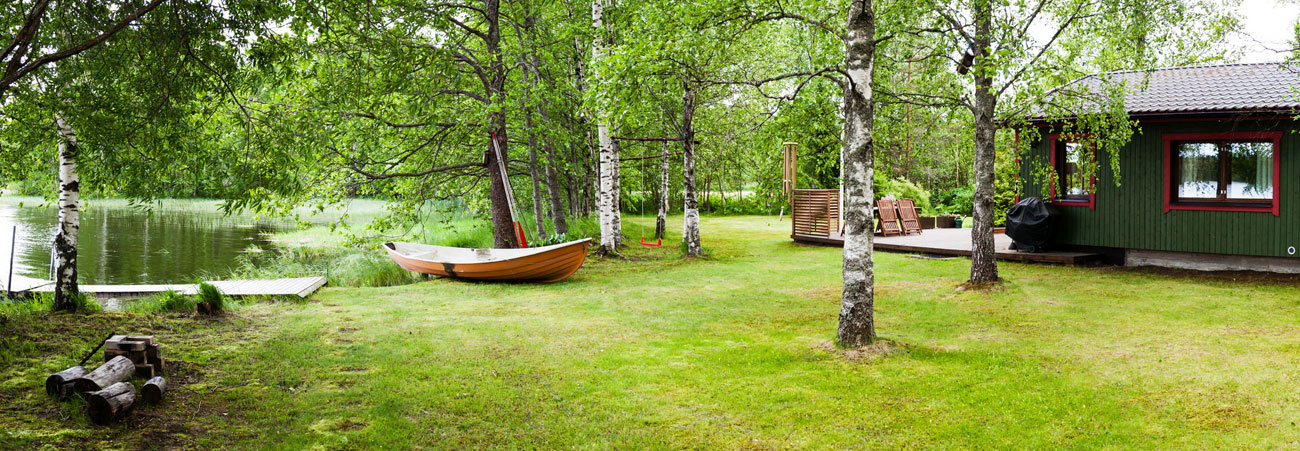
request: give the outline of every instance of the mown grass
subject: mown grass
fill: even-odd
[[[795,245],[787,240],[788,225],[769,217],[706,218],[702,226],[710,258],[682,260],[676,248],[627,247],[624,259],[592,260],[571,279],[552,285],[492,284],[439,280],[385,288],[326,288],[311,303],[255,303],[217,320],[174,314],[20,315],[5,325],[0,355],[10,355],[0,370],[0,442],[7,447],[147,446],[318,449],[555,449],[718,449],[1136,449],[1295,448],[1300,441],[1294,374],[1300,363],[1300,287],[1291,282],[1172,275],[1112,268],[1080,268],[1003,264],[1006,283],[991,291],[960,291],[969,260],[938,261],[878,254],[877,330],[900,347],[889,356],[852,359],[828,347],[838,315],[839,249]],[[125,425],[90,427],[78,409],[43,398],[40,382],[106,329],[156,334],[187,372],[174,403],[144,410]]]

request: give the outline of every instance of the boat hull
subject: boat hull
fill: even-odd
[[[563,280],[575,273],[584,263],[591,240],[587,239],[543,248],[502,250],[492,249],[479,251],[494,252],[506,255],[474,257],[474,249],[440,247],[402,243],[385,243],[384,248],[392,260],[408,271],[451,278],[492,281],[511,281],[548,283]],[[426,254],[426,258],[420,258],[418,254]]]

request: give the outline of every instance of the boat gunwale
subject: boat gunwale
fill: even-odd
[[[383,245],[387,253],[396,255],[402,258],[417,261],[434,264],[449,264],[458,266],[491,264],[507,262],[525,265],[543,264],[548,262],[523,262],[518,260],[547,254],[566,249],[576,245],[590,243],[591,237],[539,248],[510,249],[511,250],[538,250],[535,252],[520,256],[489,260],[483,260],[467,262],[431,260],[408,255],[398,250],[395,245],[399,243],[443,249],[453,249],[473,251],[479,248],[467,248],[431,245],[416,243],[388,241]]]

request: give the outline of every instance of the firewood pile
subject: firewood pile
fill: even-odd
[[[138,394],[147,404],[161,403],[166,389],[166,379],[157,375],[164,371],[165,362],[152,336],[135,336],[113,335],[101,344],[104,349],[104,364],[89,372],[81,364],[51,375],[46,381],[46,390],[49,395],[58,399],[64,399],[75,394],[87,399],[87,411],[91,420],[98,424],[107,424],[125,417],[135,406]],[[131,381],[132,377],[147,379],[139,391]]]
[[[164,372],[165,361],[161,356],[158,345],[154,343],[152,336],[138,336],[114,335],[104,342],[104,361],[107,362],[118,356],[126,356],[134,365],[134,377],[148,379]]]

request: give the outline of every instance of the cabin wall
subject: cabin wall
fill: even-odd
[[[1288,247],[1300,248],[1300,144],[1295,133],[1297,123],[1287,120],[1205,120],[1155,121],[1139,122],[1140,132],[1121,150],[1118,187],[1115,175],[1109,167],[1108,156],[1099,153],[1097,157],[1101,166],[1097,182],[1095,210],[1078,206],[1053,206],[1059,214],[1056,242],[1061,244],[1166,251],[1295,258],[1300,260],[1300,253],[1289,255]],[[1281,177],[1273,183],[1280,192],[1280,217],[1271,213],[1251,212],[1164,210],[1164,133],[1193,133],[1275,131],[1285,131],[1276,158],[1280,159]],[[1047,165],[1050,142],[1047,135],[1052,132],[1045,128],[1022,129],[1020,139],[1038,138],[1027,154],[1021,156],[1021,197],[1046,197],[1046,193],[1032,175],[1036,165]]]

